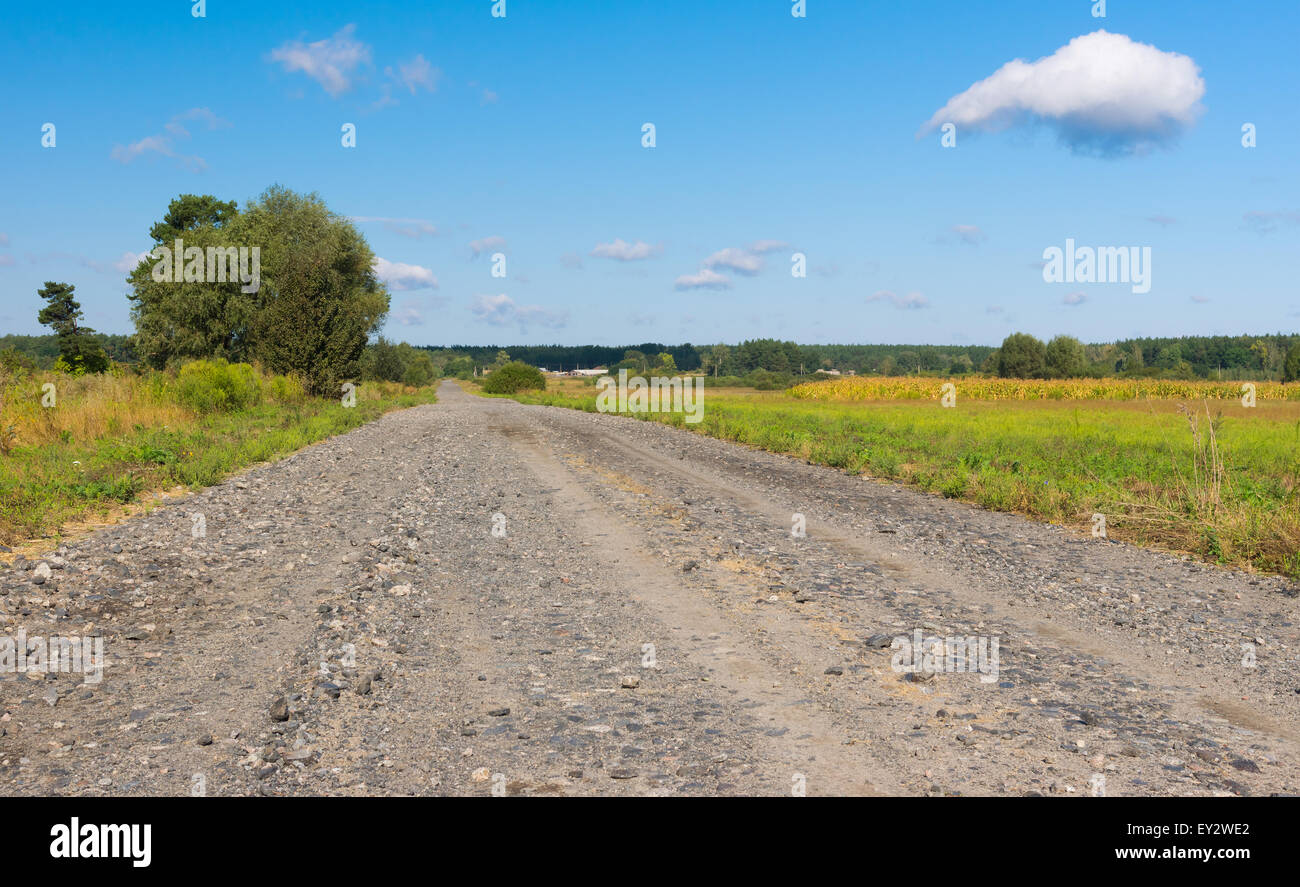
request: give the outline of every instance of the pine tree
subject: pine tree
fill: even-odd
[[[37,293],[49,303],[38,313],[38,321],[43,325],[50,326],[57,335],[62,367],[73,373],[102,373],[108,369],[108,358],[96,337],[93,329],[79,325],[78,321],[83,315],[80,305],[73,297],[75,286],[70,284],[48,281]]]

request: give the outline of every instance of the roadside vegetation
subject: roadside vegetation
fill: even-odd
[[[195,489],[210,485],[247,466],[287,455],[305,446],[360,426],[390,410],[434,401],[433,390],[384,381],[357,385],[355,407],[344,407],[341,397],[310,397],[299,379],[219,360],[186,363],[174,371],[136,371],[119,365],[102,374],[71,375],[10,365],[0,369],[0,543],[8,546],[57,534],[67,525],[101,519],[156,492],[181,487]]]
[[[243,207],[208,195],[180,194],[149,232],[156,254],[145,255],[127,277],[134,336],[104,336],[85,326],[73,284],[48,280],[38,293],[45,303],[36,319],[53,332],[46,336],[5,336],[0,347],[0,544],[7,546],[60,534],[71,524],[101,520],[159,490],[205,487],[248,465],[274,459],[377,418],[388,410],[434,401],[433,387],[446,364],[427,351],[377,336],[389,311],[389,292],[375,274],[375,256],[352,222],[328,209],[319,197],[273,186]]]
[[[939,381],[902,378],[819,383],[789,392],[764,392],[733,388],[711,389],[705,399],[702,423],[685,424],[681,413],[640,414],[644,418],[857,474],[904,483],[925,491],[1090,532],[1094,514],[1104,514],[1108,538],[1188,553],[1222,565],[1261,569],[1300,578],[1300,385],[1257,384],[1257,407],[1242,407],[1239,384],[1222,393],[1200,387],[1079,388],[1092,383],[968,379],[959,383],[956,407],[939,406]],[[516,395],[519,401],[596,411],[595,389],[579,380],[565,380],[544,393]]]

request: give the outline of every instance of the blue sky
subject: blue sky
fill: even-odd
[[[1102,341],[1133,336],[1288,331],[1300,328],[1300,121],[1299,3],[1111,2],[1100,19],[1089,0],[871,3],[854,0],[807,0],[805,18],[791,16],[792,0],[506,0],[506,17],[492,17],[493,1],[274,4],[208,0],[205,18],[193,18],[188,0],[126,4],[11,5],[0,40],[5,87],[0,124],[0,332],[34,333],[42,280],[74,282],[91,325],[104,332],[131,332],[123,267],[151,246],[147,231],[178,193],[208,193],[243,203],[273,183],[320,194],[334,210],[358,221],[388,274],[393,306],[388,335],[418,344],[712,342],[768,336],[807,342],[991,343],[1016,330]],[[1040,271],[1044,250],[1072,238],[1088,246],[1151,247],[1151,291],[1140,295],[1125,283],[1048,284]],[[954,149],[923,127],[934,117],[958,120]],[[507,255],[507,277],[491,277],[493,252]],[[789,273],[795,251],[807,256],[806,278]],[[341,146],[342,124],[356,124],[356,148]],[[42,124],[56,124],[56,147],[42,147]],[[1255,124],[1257,148],[1242,147],[1244,123]],[[642,147],[642,124],[655,125],[656,147]],[[1016,58],[1038,64],[993,75]]]

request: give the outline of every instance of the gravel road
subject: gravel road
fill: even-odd
[[[75,673],[0,674],[0,793],[7,795],[787,795],[1259,795],[1300,792],[1300,636],[1295,585],[1109,542],[638,420],[477,398],[444,383],[438,404],[406,410],[69,544],[39,561],[21,561],[0,574],[0,637],[103,637],[103,679]],[[898,671],[898,639],[981,638],[989,655]]]

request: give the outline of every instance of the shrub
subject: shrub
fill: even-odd
[[[266,384],[266,391],[272,400],[282,404],[297,404],[302,402],[306,396],[305,388],[300,379],[295,376],[276,375],[269,379]]]
[[[790,381],[790,376],[762,369],[757,369],[752,371],[745,377],[745,381],[748,386],[758,390],[775,390],[787,387]]]
[[[486,393],[497,394],[511,394],[524,390],[545,390],[546,386],[545,378],[538,369],[522,362],[515,361],[506,364],[492,372],[483,384],[483,389]]]
[[[201,413],[216,412],[235,412],[258,403],[261,398],[261,390],[255,370],[248,364],[231,364],[223,359],[195,361],[182,366],[178,373],[177,386],[177,399],[183,404]]]

